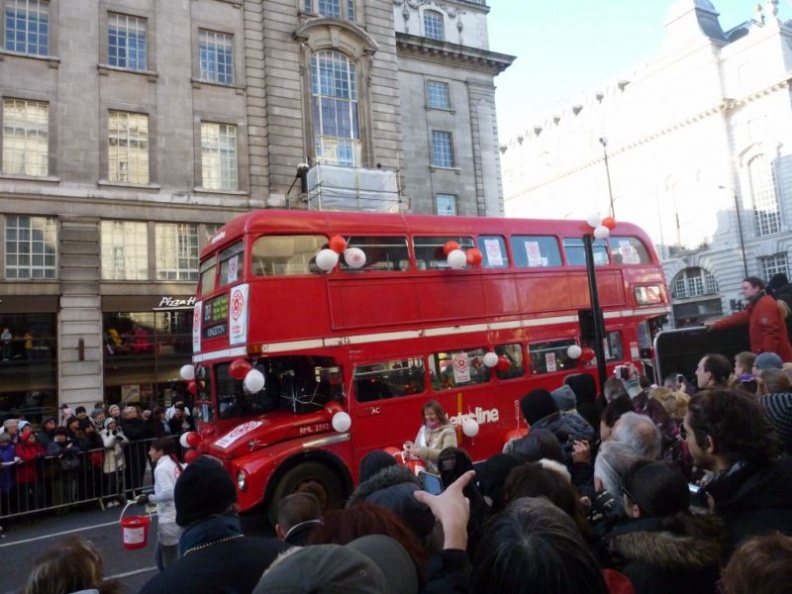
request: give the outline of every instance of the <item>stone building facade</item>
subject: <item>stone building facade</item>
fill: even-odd
[[[580,218],[598,210],[605,215],[613,208],[617,219],[641,224],[656,242],[668,281],[676,323],[700,322],[741,308],[740,280],[749,274],[767,279],[775,273],[788,272],[792,235],[792,149],[788,141],[792,128],[792,107],[789,72],[792,67],[792,23],[779,21],[777,0],[769,0],[751,11],[753,4],[746,3],[748,20],[724,31],[715,7],[708,0],[678,0],[667,13],[665,43],[650,60],[567,103],[502,147],[506,211],[511,215]]]
[[[190,361],[192,308],[199,250],[222,223],[239,214],[258,208],[356,207],[361,193],[391,209],[493,216],[503,212],[494,103],[494,77],[514,59],[488,50],[486,19],[489,7],[477,1],[345,0],[0,0],[4,20],[0,36],[0,162],[0,226],[4,240],[0,246],[0,414],[80,403],[157,400],[165,403],[185,387],[179,380],[178,367]],[[336,183],[346,203],[322,202]],[[309,169],[304,188],[297,171]]]

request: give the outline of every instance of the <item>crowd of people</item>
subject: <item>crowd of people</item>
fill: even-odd
[[[438,401],[424,404],[417,438],[405,443],[401,460],[386,450],[368,452],[359,465],[359,483],[342,509],[325,510],[311,483],[279,502],[275,538],[246,537],[241,530],[234,481],[216,460],[203,455],[184,468],[170,491],[178,537],[177,556],[143,587],[140,594],[175,592],[237,592],[241,593],[330,592],[405,594],[430,593],[677,594],[766,594],[788,591],[792,578],[792,352],[768,350],[768,346],[790,344],[771,324],[786,324],[782,306],[762,301],[767,294],[746,278],[747,314],[713,326],[713,331],[738,321],[752,325],[752,350],[737,354],[733,362],[718,353],[703,353],[695,370],[676,370],[655,386],[632,364],[625,365],[598,390],[591,374],[570,374],[556,390],[533,389],[518,402],[529,431],[506,442],[502,452],[476,464],[457,442],[457,433]],[[59,559],[43,556],[32,571],[27,592],[43,592],[35,583]],[[83,587],[111,593],[117,586],[88,571]],[[413,471],[419,466],[445,486],[438,495],[429,493],[426,477]],[[95,560],[91,551],[74,552]]]
[[[177,402],[168,409],[156,407],[144,410],[132,403],[123,407],[112,403],[108,408],[98,402],[89,414],[84,406],[78,406],[73,411],[66,405],[60,406],[59,417],[45,417],[38,426],[23,418],[11,418],[3,422],[0,438],[0,517],[27,513],[46,508],[58,508],[72,503],[98,500],[103,506],[115,507],[143,489],[147,464],[155,465],[148,455],[148,446],[153,440],[171,435],[176,437],[196,427],[185,403]]]

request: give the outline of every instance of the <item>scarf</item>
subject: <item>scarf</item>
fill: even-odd
[[[214,515],[187,528],[179,539],[179,545],[180,553],[183,557],[189,549],[204,545],[209,545],[217,541],[242,536],[242,533],[239,516],[235,515]]]

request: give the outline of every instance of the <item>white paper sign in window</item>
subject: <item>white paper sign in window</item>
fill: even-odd
[[[487,256],[487,262],[492,266],[503,266],[503,256],[501,250],[500,242],[496,239],[485,239],[484,243]]]

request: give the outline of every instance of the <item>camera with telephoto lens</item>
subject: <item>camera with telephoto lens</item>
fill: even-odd
[[[617,501],[611,493],[605,490],[600,490],[595,496],[588,511],[588,517],[590,521],[603,520],[610,522],[618,519],[620,510]]]

